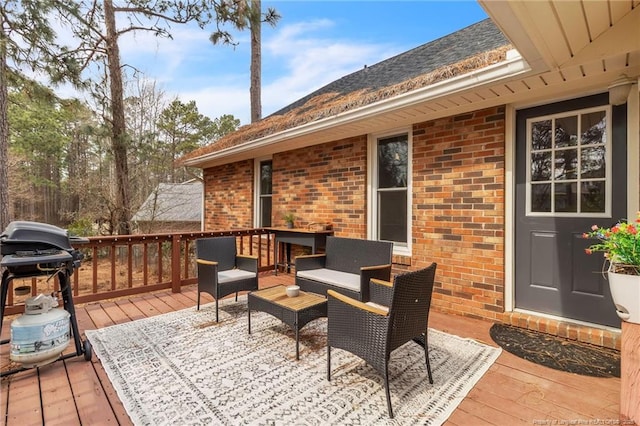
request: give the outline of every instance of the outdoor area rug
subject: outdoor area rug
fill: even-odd
[[[588,344],[544,333],[504,324],[494,324],[490,330],[490,335],[494,341],[507,351],[523,359],[558,370],[589,376],[600,377],[620,377],[620,352],[615,350]]]
[[[246,295],[236,303],[231,299],[223,301],[220,311],[220,322],[216,325],[213,304],[183,310],[96,330],[87,330],[86,334],[134,424],[139,425],[198,424],[217,425],[258,424],[279,425],[417,424],[430,425],[442,424],[497,358],[502,349],[429,329],[429,351],[434,383],[429,385],[422,347],[411,341],[392,353],[390,365],[390,386],[395,419],[388,418],[382,377],[358,357],[339,349],[332,350],[332,381],[326,381],[326,317],[306,325],[301,331],[300,360],[295,362],[295,343],[292,331],[277,319],[265,313],[252,312],[252,335],[247,332]]]

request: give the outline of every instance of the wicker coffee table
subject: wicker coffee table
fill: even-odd
[[[298,297],[290,297],[286,295],[286,286],[280,285],[273,287],[253,291],[248,294],[248,331],[251,335],[251,312],[252,310],[265,312],[277,318],[292,328],[295,332],[296,350],[296,360],[299,360],[299,331],[308,323],[316,319],[327,316],[327,299],[321,296],[300,291]]]

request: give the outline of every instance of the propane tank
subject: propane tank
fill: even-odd
[[[70,338],[70,313],[63,309],[57,308],[58,302],[55,297],[42,294],[34,297],[27,298],[25,302],[25,313],[11,322],[11,341],[10,360],[20,363],[26,368],[41,366],[55,361],[68,345]]]

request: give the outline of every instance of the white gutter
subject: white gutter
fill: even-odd
[[[248,152],[259,148],[264,147],[331,128],[390,112],[394,110],[408,107],[456,93],[494,83],[501,80],[511,78],[530,71],[530,67],[521,55],[514,51],[508,53],[507,60],[487,67],[402,94],[397,96],[305,124],[238,145],[190,159],[185,161],[184,165],[194,167],[219,159]]]

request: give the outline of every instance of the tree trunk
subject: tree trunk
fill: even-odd
[[[127,151],[127,141],[123,95],[123,87],[119,53],[118,38],[116,30],[115,15],[112,0],[104,0],[105,23],[107,35],[106,40],[107,46],[106,50],[107,54],[111,100],[112,127],[112,147],[114,156],[116,176],[116,227],[118,234],[122,235],[131,233],[129,218],[130,214],[129,179]]]
[[[7,65],[6,36],[4,32],[4,25],[2,15],[0,13],[0,112],[0,232],[4,230],[9,223],[9,197],[8,193],[9,189],[8,174],[8,151],[9,137],[8,114],[8,105],[7,70]]]
[[[262,115],[261,96],[261,0],[251,0],[252,5],[250,17],[251,43],[251,54],[250,77],[251,81],[250,88],[251,118],[252,123],[259,121]]]

